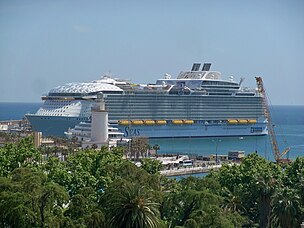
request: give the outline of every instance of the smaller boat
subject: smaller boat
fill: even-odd
[[[70,129],[66,132],[64,132],[65,136],[71,140],[74,138],[76,138],[78,142],[89,142],[91,139],[91,122],[81,122],[78,124],[73,128],[68,128]],[[108,125],[108,135],[109,145],[113,145],[115,146],[120,142],[126,142],[130,140],[124,138],[123,136],[124,134],[118,130],[118,128],[113,127],[110,125]]]

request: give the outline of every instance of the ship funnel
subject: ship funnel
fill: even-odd
[[[192,67],[191,71],[199,71],[199,69],[201,65],[200,63],[194,63]]]
[[[211,63],[204,63],[202,70],[203,71],[209,71],[211,66]]]

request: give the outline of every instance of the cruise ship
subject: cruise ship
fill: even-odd
[[[77,141],[82,143],[82,146],[86,146],[86,143],[89,143],[91,140],[91,126],[92,122],[90,121],[86,121],[88,122],[81,122],[78,124],[73,128],[69,128],[67,132],[64,132],[64,133],[68,139],[73,140],[74,137]],[[110,147],[115,147],[119,145],[126,145],[130,139],[127,139],[123,137],[124,134],[118,130],[118,128],[113,127],[109,125],[108,126],[108,138],[107,145]]]
[[[258,136],[267,134],[267,121],[264,115],[262,94],[255,88],[242,87],[243,78],[237,83],[232,76],[222,80],[220,71],[210,71],[211,63],[206,63],[201,67],[201,63],[195,63],[190,71],[180,72],[176,79],[167,74],[153,84],[136,84],[120,79],[114,79],[107,75],[98,80],[86,83],[70,83],[53,88],[46,95],[42,96],[43,106],[34,114],[26,115],[34,131],[40,131],[45,135],[54,135],[63,136],[67,130],[84,121],[90,121],[92,105],[98,94],[102,93],[105,100],[107,110],[109,114],[109,123],[123,133],[124,137],[173,138],[243,136]]]
[[[78,124],[73,128],[69,128],[68,131],[64,132],[68,139],[73,139],[71,138],[76,137],[77,141],[81,142],[84,141],[90,141],[91,139],[91,122],[89,121],[85,122],[81,122]],[[124,134],[118,130],[119,129],[111,126],[108,126],[108,138],[112,140],[118,139],[116,140],[121,140]]]

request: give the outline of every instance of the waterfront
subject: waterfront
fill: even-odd
[[[176,139],[172,138],[164,139],[154,139],[149,142],[151,145],[158,144],[160,145],[159,153],[165,154],[166,153],[193,154],[197,155],[222,154],[226,154],[231,150],[243,150],[247,154],[257,151],[262,156],[268,159],[273,159],[271,148],[268,136],[260,136],[256,137],[227,137],[205,138],[192,138]],[[304,156],[304,106],[273,106],[272,111],[273,121],[276,125],[276,135],[281,151],[290,146],[291,150],[288,156],[292,159],[298,156]],[[41,103],[0,103],[0,120],[7,120],[20,119],[27,113],[35,113],[41,105]]]
[[[217,170],[223,166],[221,165],[209,165],[211,166],[207,166],[203,167],[202,166],[196,167],[185,167],[170,169],[162,170],[161,169],[160,174],[170,177],[178,177],[178,178],[184,175],[187,176],[191,176],[195,174],[201,174],[208,173],[212,170]]]
[[[256,152],[267,159],[273,159],[271,146],[268,136],[260,136],[256,137],[225,137],[203,138],[169,139],[160,139],[150,140],[150,145],[159,144],[160,146],[159,153],[169,154],[171,153],[188,154],[201,155],[206,156],[210,154],[226,154],[232,150],[238,150],[245,151],[245,154]],[[291,148],[289,156],[292,160],[298,156],[304,156],[304,125],[280,125],[280,128],[276,129],[277,140],[281,151],[288,147]]]
[[[259,136],[255,137],[224,137],[202,138],[196,138],[174,139],[175,138],[150,140],[150,145],[159,144],[160,146],[159,153],[171,153],[188,154],[201,155],[205,156],[216,153],[221,154],[226,154],[232,150],[242,150],[247,154],[252,153],[257,151],[259,155],[267,159],[273,160],[272,149],[268,136]],[[272,106],[272,118],[275,125],[276,136],[279,146],[281,152],[288,147],[290,147],[289,158],[294,159],[299,156],[304,156],[304,106]]]

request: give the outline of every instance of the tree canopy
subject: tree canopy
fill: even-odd
[[[142,158],[142,166],[138,167],[130,161],[123,158],[123,150],[119,148],[109,150],[105,147],[97,150],[89,149],[65,149],[66,159],[62,160],[58,156],[64,149],[56,147],[52,153],[45,148],[34,148],[33,139],[29,137],[7,144],[0,149],[0,227],[137,227],[262,227],[298,227],[304,219],[304,158],[298,158],[286,167],[268,161],[256,154],[252,154],[246,157],[240,165],[225,165],[218,171],[212,172],[203,178],[188,177],[180,180],[165,177],[160,175],[161,164],[157,161],[146,158]]]

